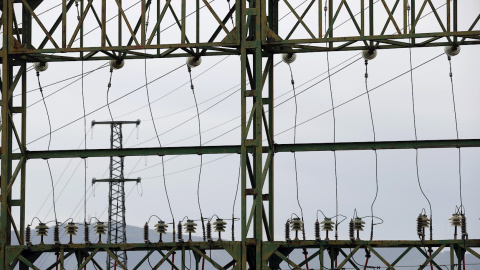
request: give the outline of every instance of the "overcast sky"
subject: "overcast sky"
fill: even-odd
[[[121,70],[114,70],[109,97],[110,102],[135,90],[136,91],[110,105],[115,120],[142,120],[138,130],[132,126],[124,126],[124,147],[158,147],[147,103],[145,81],[151,81],[173,70],[170,74],[148,84],[154,120],[163,146],[199,145],[195,104],[184,59],[155,59],[146,61],[129,59]],[[207,145],[240,145],[240,139],[240,64],[240,56],[203,57],[202,64],[192,70],[193,82],[201,116],[202,141]],[[415,220],[423,207],[429,212],[429,205],[420,191],[416,176],[415,154],[413,150],[378,150],[378,197],[374,205],[374,215],[383,219],[384,223],[375,227],[374,239],[417,239]],[[368,63],[368,87],[372,89],[399,75],[404,75],[370,92],[377,141],[414,140],[409,53],[409,49],[379,50],[377,58]],[[411,49],[413,67],[434,59],[413,71],[413,82],[418,140],[456,139],[448,60],[441,47]],[[326,53],[297,54],[297,59],[291,66],[296,86],[298,111],[297,143],[333,142],[332,112],[321,114],[331,108]],[[84,132],[81,81],[76,77],[54,85],[50,84],[81,74],[83,66],[79,63],[50,63],[49,69],[40,75],[53,131],[74,120],[80,120],[52,134],[51,149],[82,149]],[[421,149],[419,153],[419,172],[421,185],[433,208],[434,239],[448,239],[454,237],[448,219],[460,203],[458,149]],[[313,227],[319,208],[328,216],[335,216],[335,190],[333,152],[297,153],[299,199],[304,215],[307,238],[313,240]],[[129,157],[125,159],[125,178],[142,178],[141,185],[125,184],[127,196],[127,224],[141,226],[154,214],[167,221],[172,221],[165,194],[160,157]],[[337,151],[338,213],[351,218],[355,208],[360,216],[369,216],[376,189],[374,151]],[[479,46],[462,46],[460,54],[452,59],[452,66],[459,133],[461,139],[480,138],[480,79],[478,75]],[[200,199],[203,215],[208,218],[215,214],[223,218],[231,218],[237,184],[240,155],[204,155],[200,189]],[[166,184],[175,220],[200,217],[197,201],[197,186],[200,156],[165,157]],[[50,163],[54,182],[58,221],[72,218],[77,222],[84,222],[83,198],[85,173],[82,159],[51,159]],[[365,92],[364,76],[365,66],[358,52],[329,52],[331,73],[331,85],[335,105],[339,105]],[[275,239],[283,241],[283,225],[292,213],[301,214],[297,203],[293,153],[280,153],[275,156]],[[363,95],[336,109],[336,142],[373,141],[367,96]],[[45,160],[29,160],[27,175],[27,223],[36,216],[43,221],[53,220],[51,184]],[[470,238],[478,238],[480,210],[477,192],[480,188],[480,149],[465,148],[461,150],[461,169],[463,200],[467,215]],[[295,108],[288,66],[281,62],[275,67],[275,143],[292,143]],[[109,158],[89,158],[86,172],[87,216],[107,220],[108,184],[91,185],[91,178],[107,178]],[[48,133],[49,127],[34,72],[30,70],[28,84],[28,143]],[[109,67],[103,67],[85,77],[83,83],[86,112],[91,112],[106,104]],[[105,126],[90,127],[91,121],[110,120],[106,107],[86,116],[87,149],[109,148],[109,128]],[[459,31],[468,29],[480,10],[480,2],[463,0],[459,5],[460,22]],[[434,17],[430,14],[419,22],[419,31],[434,32],[440,29]],[[202,9],[203,36],[206,40],[214,24],[206,9]],[[178,42],[179,28],[172,27],[161,33],[164,41]],[[294,16],[288,15],[280,24],[280,36],[285,37],[294,23]],[[27,145],[29,150],[46,150],[48,143],[48,136]],[[381,30],[386,14],[377,3],[376,32]],[[338,34],[355,35],[353,25],[350,21],[335,30]],[[104,66],[106,61],[84,62],[84,72]],[[51,22],[62,10],[58,7],[40,17]],[[213,5],[220,15],[226,13],[227,3],[217,0]],[[345,222],[339,226],[340,239],[347,239],[349,225]],[[98,43],[100,34],[98,29],[86,38],[90,44]],[[138,17],[138,5],[126,13],[133,19]],[[315,26],[315,8],[305,21]],[[113,39],[117,21],[113,20],[108,28]],[[234,216],[240,217],[240,201],[238,196]],[[37,10],[46,11],[52,4],[46,1]],[[193,19],[187,22],[189,33],[194,33]],[[304,38],[306,32],[300,28],[295,38]],[[281,2],[280,14],[288,14],[285,5]],[[236,234],[240,236],[240,222],[236,222]],[[445,7],[441,7],[438,12],[445,18]],[[33,38],[41,38],[43,33],[36,31]],[[347,20],[346,14],[342,13],[338,21]],[[361,235],[367,240],[369,228]],[[433,1],[438,8],[444,1]],[[275,63],[281,61],[281,55],[276,55]],[[360,7],[351,5],[355,14]],[[302,12],[306,8],[304,3],[298,8]],[[395,33],[392,25],[386,33]],[[291,1],[296,6],[303,1]],[[71,13],[71,22],[77,14]]]

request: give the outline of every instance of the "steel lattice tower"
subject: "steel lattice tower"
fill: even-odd
[[[110,173],[108,179],[93,179],[92,183],[101,182],[109,182],[109,190],[108,223],[108,233],[107,244],[116,244],[127,243],[126,231],[125,206],[125,197],[124,184],[128,181],[133,181],[140,182],[140,178],[136,179],[124,179],[124,157],[115,156],[111,156],[109,168]],[[123,135],[122,128],[124,124],[136,124],[137,126],[140,124],[140,120],[135,121],[118,121],[92,122],[92,126],[99,124],[106,124],[110,125],[111,132],[110,137],[110,147],[112,150],[119,149],[123,149]],[[127,267],[127,256],[126,251],[119,251],[116,255],[121,262]],[[115,265],[115,260],[108,255],[106,260],[107,269],[113,269]]]

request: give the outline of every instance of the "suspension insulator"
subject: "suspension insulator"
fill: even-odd
[[[186,233],[195,233],[196,231],[196,229],[197,223],[196,223],[192,220],[187,220],[187,222],[183,225],[185,228]]]
[[[291,240],[290,237],[290,222],[288,219],[285,225],[285,239],[286,241],[290,241]]]
[[[48,68],[48,63],[46,62],[35,62],[34,65],[34,69],[38,72],[42,72],[47,70]]]
[[[294,62],[295,61],[297,57],[295,53],[284,53],[286,54],[282,54],[282,58],[283,62],[287,63],[285,64],[290,64]]]
[[[467,225],[466,217],[463,213],[461,216],[461,225],[462,235],[462,239],[466,240],[467,238],[468,240]]]
[[[335,222],[330,219],[332,218],[326,218],[326,216],[322,222],[321,221],[322,227],[322,231],[333,231],[333,228],[335,224]]]
[[[455,56],[459,54],[461,50],[460,46],[456,45],[458,46],[445,46],[444,49],[445,53],[449,56],[451,57]]]
[[[375,49],[373,50],[363,50],[362,53],[362,57],[366,60],[374,60],[372,59],[376,58],[377,54],[377,50]]]
[[[317,220],[315,223],[314,232],[315,230],[315,240],[319,241],[321,240],[320,235],[320,222]]]
[[[45,223],[41,223],[41,221],[38,226],[35,227],[37,236],[41,236],[41,244],[43,244],[43,237],[48,236],[48,225],[47,227]]]
[[[149,240],[149,229],[148,222],[146,222],[144,226],[143,234],[144,238],[144,242],[147,243],[151,242]]]
[[[351,241],[354,241],[355,240],[354,233],[354,223],[352,218],[349,223],[349,237]]]
[[[177,230],[178,241],[181,242],[183,241],[182,229],[182,225],[180,220],[177,226],[177,228],[178,232]]]
[[[32,244],[31,241],[31,228],[29,224],[26,228],[25,233],[25,242],[27,245],[31,245]]]
[[[199,55],[198,57],[192,56],[193,57],[188,57],[186,61],[187,66],[190,68],[194,68],[198,66],[202,63],[202,59]]]
[[[207,224],[206,232],[207,236],[207,241],[212,241],[212,226],[210,221],[208,221]]]
[[[89,225],[90,224],[86,223],[84,225],[84,239],[85,243],[88,243],[86,244],[90,243],[89,238]]]
[[[125,63],[123,59],[114,59],[109,61],[109,64],[112,70],[116,70],[120,69],[124,67]]]

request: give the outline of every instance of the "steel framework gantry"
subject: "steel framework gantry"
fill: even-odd
[[[274,70],[273,55],[281,53],[301,53],[333,51],[469,45],[480,44],[479,14],[466,29],[458,29],[458,4],[468,5],[468,1],[446,0],[446,14],[439,14],[430,0],[411,0],[410,9],[406,8],[408,0],[382,1],[382,6],[374,7],[373,0],[328,0],[327,31],[323,32],[323,0],[311,0],[302,14],[297,13],[288,0],[238,0],[225,14],[220,14],[205,0],[154,1],[156,9],[153,29],[147,32],[145,12],[153,0],[140,0],[141,10],[133,20],[126,15],[120,0],[83,0],[80,5],[80,18],[75,22],[76,14],[71,9],[75,0],[61,0],[61,13],[49,29],[35,11],[43,0],[1,0],[3,39],[0,55],[2,62],[2,105],[0,243],[0,269],[9,269],[20,264],[20,269],[35,268],[35,260],[44,252],[58,252],[61,258],[49,267],[63,266],[65,257],[76,255],[79,269],[89,262],[95,262],[94,255],[100,251],[106,252],[124,267],[113,252],[128,250],[144,250],[149,251],[137,268],[156,250],[165,257],[156,265],[169,261],[167,257],[176,250],[193,250],[197,258],[204,257],[218,268],[255,269],[277,269],[282,260],[298,269],[317,256],[323,262],[324,251],[329,251],[329,255],[342,253],[345,259],[338,267],[345,265],[359,248],[367,248],[391,269],[414,247],[422,252],[421,246],[439,247],[431,257],[427,255],[423,268],[445,247],[449,247],[453,269],[454,251],[460,261],[466,249],[480,260],[480,256],[470,247],[480,247],[480,240],[390,241],[300,241],[284,242],[274,241],[274,155],[279,152],[302,151],[455,147],[480,147],[480,140],[409,141],[329,144],[277,145],[274,140]],[[26,138],[27,100],[27,64],[33,62],[49,62],[133,59],[202,56],[239,55],[241,59],[241,144],[237,146],[154,148],[147,149],[28,151]],[[242,235],[240,242],[196,243],[94,244],[26,245],[24,241],[25,233],[26,163],[27,159],[106,156],[194,154],[219,154],[229,152],[241,153]],[[279,35],[279,5],[285,5],[295,16],[296,22],[286,36]],[[208,8],[208,16],[212,16],[219,25],[206,39],[200,36],[201,23],[200,2]],[[160,39],[162,21],[168,15],[173,17],[178,29],[177,41],[165,42]],[[225,249],[232,257],[232,262],[222,267],[216,263],[203,252],[206,248]],[[357,32],[347,35],[334,31],[338,16],[342,11],[347,12]],[[427,9],[431,9],[442,31],[420,31],[421,18]],[[374,249],[378,247],[404,247],[406,251],[393,262],[387,262]],[[292,262],[287,256],[294,248],[314,248],[319,250],[301,263]],[[85,46],[84,25],[86,21],[99,23],[100,39],[91,41]],[[194,37],[187,35],[186,3],[195,5]],[[107,28],[106,8],[119,9],[117,28]],[[305,22],[306,14],[317,12],[316,23]],[[380,22],[375,15],[380,10],[388,15],[384,22]],[[225,25],[233,14],[236,26],[230,29]],[[19,102],[14,107],[13,94],[20,91]],[[360,5],[360,19],[353,14],[352,9]],[[20,245],[12,247],[12,230]],[[12,207],[19,207],[18,216],[12,216]],[[19,186],[19,194],[12,194],[13,185]],[[15,113],[21,115],[21,121],[12,121]],[[116,42],[109,37],[113,30],[118,38]],[[379,24],[385,25],[380,32],[373,27]],[[307,34],[298,34],[299,26],[303,28]],[[384,34],[394,26],[395,34]],[[18,144],[19,152],[13,152],[14,144]],[[126,32],[128,42],[121,39]],[[344,248],[353,248],[347,255]]]

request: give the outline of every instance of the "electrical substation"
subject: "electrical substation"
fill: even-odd
[[[480,50],[480,3],[473,0],[67,0],[1,0],[2,58],[1,148],[0,270],[7,269],[310,269],[334,270],[345,269],[480,269],[480,232],[478,186],[480,175],[472,149],[480,149],[479,131],[463,135],[464,126],[478,126],[478,116],[466,117],[463,111],[478,107],[478,58],[472,61],[477,74],[462,80],[462,61],[454,61],[471,53],[474,59]],[[378,113],[381,100],[374,91],[399,79],[408,107],[385,124],[386,113]],[[447,100],[441,111],[452,132],[424,140],[421,132],[435,125],[431,111],[443,96]],[[367,153],[357,163],[368,163],[368,178],[354,172],[356,184],[346,184],[345,153]],[[439,151],[448,150],[448,165],[436,165],[435,187],[427,184],[429,176],[424,177],[429,157],[442,155]],[[344,140],[342,122],[350,118],[350,125],[360,132],[360,117],[367,127],[364,137]],[[396,167],[387,167],[386,153],[415,153]],[[388,169],[399,171],[414,167],[413,174],[400,180],[383,176]],[[130,144],[131,135],[147,129],[150,144]],[[386,191],[396,180],[411,183],[400,201],[397,196],[401,189]],[[319,102],[307,103],[301,96],[321,90],[326,93]],[[79,162],[67,183],[59,183],[71,162]],[[150,196],[129,197],[128,190],[140,190],[141,185]],[[404,101],[396,96],[387,110],[396,111]],[[134,170],[146,158],[156,159],[157,164]],[[186,82],[168,93],[166,89],[178,81],[177,71]],[[231,77],[239,84],[217,95],[214,89],[232,84]],[[73,87],[82,91],[68,96],[53,95]],[[214,113],[208,111],[229,98],[233,101]],[[436,92],[426,99],[421,89],[430,85]],[[134,224],[143,237],[126,236]],[[219,157],[238,157],[237,161],[218,163]],[[343,54],[353,56],[342,63],[333,57]],[[340,109],[354,104],[356,108],[350,115]],[[239,116],[220,124],[230,112]],[[330,121],[307,125],[322,116]],[[236,125],[220,131],[216,128],[227,123]],[[404,231],[413,232],[413,239],[405,240]],[[229,61],[235,68],[216,67]],[[277,139],[284,134],[292,135],[293,140]],[[402,205],[399,211],[391,211],[390,205]],[[187,177],[174,175],[194,169]],[[318,160],[304,154],[323,154]],[[204,73],[213,75],[202,85]],[[404,131],[409,139],[396,140]],[[183,89],[177,100],[171,93]],[[225,141],[224,135],[232,135],[235,140]],[[445,184],[448,195],[438,191]],[[402,54],[387,61],[386,55]],[[396,136],[384,136],[386,128]],[[356,206],[345,210],[346,201]],[[445,212],[448,207],[449,217],[434,213]],[[189,111],[186,120],[177,116]],[[416,76],[426,66],[430,71]],[[82,109],[80,117],[72,104]],[[52,86],[66,85],[54,92]],[[155,98],[167,100],[160,106]],[[360,92],[347,92],[346,88],[354,88]],[[76,150],[77,137],[83,139]],[[52,207],[45,215],[42,207]],[[445,170],[455,171],[446,177]],[[153,177],[147,169],[154,168]]]

